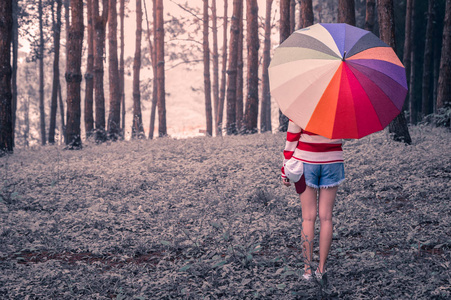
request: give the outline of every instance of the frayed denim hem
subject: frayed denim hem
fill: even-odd
[[[317,187],[319,186],[306,182],[306,184],[307,186],[315,189],[324,189],[336,187],[340,185],[344,180],[345,182],[345,179],[343,179],[338,182],[330,185],[324,185]]]
[[[346,179],[343,179],[338,182],[334,184],[329,185],[325,185],[319,187],[322,189],[325,189],[330,188],[337,187]]]

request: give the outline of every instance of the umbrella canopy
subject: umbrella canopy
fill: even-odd
[[[400,113],[407,93],[407,85],[404,67],[391,47],[383,42],[371,32],[343,23],[327,24],[320,23],[296,31],[276,48],[269,69],[270,89],[282,112],[304,130],[330,138],[359,138],[383,129]]]

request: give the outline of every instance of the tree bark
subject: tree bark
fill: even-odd
[[[227,12],[228,8],[228,0],[224,0],[224,6],[223,29],[223,39],[222,62],[222,69],[221,74],[222,74],[220,87],[220,91],[218,107],[218,114],[216,117],[216,130],[217,136],[222,135],[222,126],[223,118],[224,104],[226,88],[226,74],[228,52],[227,45],[228,38],[227,40],[228,26],[228,16]]]
[[[92,0],[93,9],[92,9],[94,24],[95,36],[94,45],[95,49],[94,66],[94,75],[95,97],[95,138],[97,142],[104,142],[106,139],[105,126],[106,122],[105,117],[105,107],[104,84],[104,64],[105,42],[105,36],[106,26],[108,19],[108,0],[102,0],[102,15],[99,14],[99,0]]]
[[[12,31],[12,77],[11,81],[12,99],[12,117],[13,139],[13,148],[15,143],[15,126],[16,122],[17,100],[17,81],[18,59],[19,37],[19,30],[18,15],[19,9],[17,0],[12,0],[13,14],[12,20],[13,18]]]
[[[152,43],[151,36],[151,32],[148,19],[148,15],[147,10],[146,1],[144,1],[144,5],[146,18],[147,31],[147,35],[149,46],[150,57],[153,70],[153,89],[152,96],[151,113],[150,120],[149,133],[148,138],[152,140],[154,135],[155,117],[157,102],[157,83],[156,78],[157,70],[156,55],[155,50]],[[156,43],[156,25],[155,21],[153,27],[154,39],[154,43]],[[154,21],[156,18],[156,9],[153,9],[153,15]],[[155,8],[155,0],[152,2]]]
[[[13,21],[12,14],[12,0],[0,1],[0,156],[2,156],[6,153],[12,153],[13,151],[12,103],[11,84],[11,45]]]
[[[380,37],[382,41],[383,41],[394,49],[396,49],[395,40],[394,12],[393,7],[393,0],[377,0],[378,13],[379,25]],[[411,138],[408,129],[406,120],[402,109],[400,113],[389,125],[389,132],[393,134],[394,141],[398,141],[403,142],[407,144],[411,144]]]
[[[141,58],[141,51],[142,29],[142,9],[141,0],[136,0],[136,22],[137,26],[136,31],[135,52],[133,68],[133,115],[132,138],[138,137],[139,139],[144,138],[144,132],[143,127],[141,107],[140,80]]]
[[[313,11],[312,0],[300,0],[300,7],[301,21],[300,28],[304,28],[313,25],[314,21],[314,16]]]
[[[440,109],[444,107],[450,107],[451,105],[451,43],[451,0],[446,0],[445,14],[443,35],[441,56],[440,63],[440,69],[438,82],[437,101],[437,109]]]
[[[290,0],[290,31],[293,32],[296,28],[296,0]]]
[[[417,121],[418,110],[415,91],[416,87],[415,77],[416,75],[416,64],[415,55],[417,47],[416,48],[415,37],[416,36],[415,29],[415,1],[412,1],[411,29],[411,34],[410,32],[411,37],[412,45],[411,43],[410,64],[409,89],[408,95],[410,123],[414,125]]]
[[[108,49],[109,51],[109,98],[110,102],[108,122],[108,138],[112,140],[117,140],[120,136],[120,110],[121,100],[119,74],[117,48],[118,50],[117,35],[117,0],[110,0],[109,7],[108,37],[109,45]]]
[[[291,33],[290,26],[290,0],[280,0],[280,35],[279,33],[280,39],[280,44],[287,38],[288,38]],[[286,132],[288,127],[288,123],[289,119],[279,110],[279,131],[282,132]]]
[[[247,56],[248,60],[247,75],[247,82],[248,90],[245,113],[245,129],[246,133],[257,133],[258,111],[258,93],[259,83],[258,68],[259,60],[258,53],[259,49],[258,26],[258,7],[257,0],[247,0],[247,50],[248,48]]]
[[[210,59],[209,36],[209,15],[208,8],[209,10],[208,0],[203,0],[203,53],[204,75],[204,83],[205,103],[206,125],[206,132],[207,136],[212,136],[212,117],[211,94],[210,66]]]
[[[159,137],[167,136],[166,118],[165,95],[165,75],[164,42],[164,35],[163,0],[156,0],[156,19],[155,21],[157,25],[156,36],[156,51],[157,73],[157,100],[158,112],[159,126],[158,130],[159,134]]]
[[[429,0],[428,5],[427,21],[425,46],[424,55],[423,65],[422,88],[422,106],[421,111],[423,117],[431,113],[432,113],[432,107],[431,90],[430,86],[432,71],[432,61],[433,43],[435,11],[434,7],[435,3],[435,0]]]
[[[408,86],[409,86],[411,63],[411,49],[412,41],[411,37],[412,29],[412,0],[407,0],[406,7],[405,33],[404,45],[403,62],[406,72],[406,77],[408,82]],[[408,111],[409,107],[409,101],[408,97],[405,101],[403,109]]]
[[[60,81],[59,79],[60,75],[59,69],[60,47],[61,18],[62,0],[56,0],[57,7],[56,14],[56,22],[53,23],[54,29],[54,52],[53,75],[53,79],[51,101],[51,111],[50,115],[49,136],[49,143],[54,144],[55,140],[56,118],[58,102],[58,93]]]
[[[120,48],[121,50],[119,62],[119,74],[120,82],[121,104],[121,135],[123,139],[125,136],[125,119],[126,115],[125,98],[125,78],[124,74],[125,64],[124,60],[125,50],[125,30],[124,26],[125,18],[125,0],[120,0],[120,29],[121,35]]]
[[[268,69],[270,62],[271,40],[271,9],[273,0],[266,0],[265,26],[264,47],[263,53],[262,88],[262,96],[260,114],[260,129],[261,133],[272,130],[271,121],[271,100]]]
[[[85,99],[84,116],[86,137],[88,138],[92,135],[94,128],[93,103],[94,99],[93,95],[94,89],[94,34],[93,20],[92,5],[92,0],[88,0],[87,3],[87,35],[88,51],[86,71],[85,76]]]
[[[241,1],[241,9],[240,7],[241,14],[239,17],[239,26],[240,30],[238,42],[237,70],[236,89],[236,123],[237,133],[242,133],[244,128],[243,127],[243,112],[244,78],[244,61],[243,57],[244,47],[244,38],[243,13],[244,15],[243,1]]]
[[[236,98],[237,76],[238,45],[238,43],[241,28],[240,27],[240,20],[242,4],[242,0],[233,0],[233,13],[231,22],[229,56],[227,75],[227,110],[226,131],[228,135],[237,134],[236,117]]]
[[[367,0],[366,3],[366,13],[364,29],[368,31],[373,32],[374,28],[375,18],[375,12],[374,14],[375,8],[376,0]],[[407,0],[410,1],[412,0]]]
[[[67,42],[67,54],[66,72],[65,76],[67,84],[67,111],[66,144],[69,149],[82,149],[82,143],[80,133],[80,120],[81,116],[80,97],[80,90],[82,78],[81,67],[81,63],[83,39],[84,30],[83,17],[83,0],[71,0],[70,6],[71,10],[71,20],[68,34],[69,38]]]
[[[219,64],[218,43],[217,20],[216,0],[212,0],[212,5],[211,9],[212,13],[212,25],[213,47],[212,53],[213,57],[213,81],[212,85],[213,97],[213,118],[212,123],[214,127],[214,131],[216,136],[218,136],[218,127],[216,123],[217,118],[218,114],[219,100]]]
[[[346,23],[350,25],[355,26],[356,22],[355,17],[355,0],[339,0],[338,17],[338,23]]]
[[[41,144],[44,145],[46,144],[45,112],[44,97],[44,40],[43,17],[43,9],[42,0],[38,0],[39,22],[39,34],[40,38],[39,47],[39,100],[40,122],[40,126]]]

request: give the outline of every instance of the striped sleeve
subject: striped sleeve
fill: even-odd
[[[283,165],[291,158],[298,144],[299,139],[302,131],[301,127],[300,127],[290,120],[289,120],[287,132],[286,141],[285,147],[283,152],[284,156]],[[282,170],[282,177],[285,178],[284,168],[282,167],[281,172]]]

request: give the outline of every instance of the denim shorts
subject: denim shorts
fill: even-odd
[[[307,186],[318,189],[319,188],[328,188],[337,186],[344,181],[345,177],[344,167],[344,163],[320,164],[310,164],[304,162],[304,171],[306,183]]]

